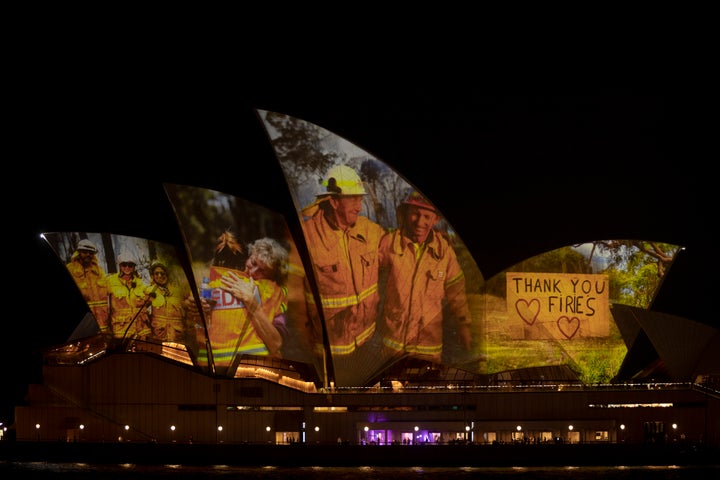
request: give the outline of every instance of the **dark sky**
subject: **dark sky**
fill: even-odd
[[[93,76],[37,85],[17,115],[12,140],[18,145],[6,159],[4,198],[6,269],[3,363],[4,373],[0,421],[6,421],[27,390],[27,383],[40,380],[40,351],[65,341],[87,311],[63,266],[38,235],[51,231],[109,232],[177,243],[182,240],[163,188],[163,182],[195,185],[230,193],[286,214],[292,225],[295,210],[277,161],[254,109],[274,110],[308,120],[350,140],[400,172],[436,203],[463,239],[486,278],[530,256],[573,243],[608,238],[639,238],[687,246],[662,288],[664,310],[717,325],[705,315],[704,288],[709,229],[706,219],[709,178],[697,158],[683,158],[674,148],[683,123],[675,116],[677,105],[652,88],[594,89],[573,92],[536,88],[530,90],[424,85],[400,83],[381,88],[358,82],[344,84],[333,81],[311,85],[237,85],[226,80],[182,81],[174,77],[155,80],[129,76],[109,81]]]

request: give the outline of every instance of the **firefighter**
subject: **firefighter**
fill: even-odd
[[[364,184],[354,169],[340,164],[330,169],[322,183],[322,190],[316,197],[316,201],[302,212],[307,217],[303,222],[303,229],[318,289],[328,335],[330,350],[333,356],[348,356],[371,339],[375,331],[379,300],[378,283],[378,250],[380,239],[385,232],[381,226],[361,214],[363,197],[367,194]],[[306,296],[310,303],[314,304],[314,298],[308,289]],[[312,312],[316,310],[312,304],[307,311]],[[318,319],[314,318],[313,325],[319,325]]]
[[[137,271],[137,261],[133,256],[127,253],[121,253],[117,259],[119,271],[107,276],[107,281],[110,304],[110,320],[113,336],[118,339],[133,338],[144,339],[149,336],[151,332],[148,319],[148,308],[151,300],[146,291],[147,286]]]
[[[108,291],[105,271],[99,264],[97,256],[97,248],[88,238],[79,241],[70,261],[66,266],[96,320],[101,333],[110,334],[108,303]]]
[[[434,228],[441,218],[437,209],[418,192],[412,191],[398,208],[399,229],[384,235],[380,246],[381,268],[387,279],[382,317],[383,333],[383,343],[387,352],[396,355],[407,354],[442,364],[443,342],[443,328],[452,318],[459,345],[468,353],[471,348],[471,318],[466,295],[465,278],[454,249],[446,236]],[[450,318],[443,319],[443,309],[446,305]]]
[[[146,289],[146,294],[151,298],[150,311],[150,324],[153,339],[168,342],[184,343],[186,334],[185,323],[185,308],[184,301],[185,297],[178,286],[170,282],[170,274],[166,265],[159,261],[154,261],[150,267],[151,283]]]

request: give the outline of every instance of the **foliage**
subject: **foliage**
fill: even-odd
[[[176,213],[192,261],[208,263],[211,261],[218,238],[222,233],[228,230],[232,231],[243,245],[257,238],[266,236],[274,238],[283,243],[287,243],[287,227],[282,216],[253,203],[225,193],[202,188],[177,185],[166,185],[166,190]]]
[[[619,347],[608,350],[608,343],[595,344],[588,347],[577,357],[573,363],[573,368],[578,372],[580,380],[585,384],[601,384],[610,383],[620,369],[625,356],[627,352],[625,348]]]
[[[567,246],[538,255],[522,261],[508,269],[513,271],[567,273],[603,273],[608,275],[610,284],[610,297],[613,301],[627,305],[648,308],[679,247],[671,244],[632,240],[606,240],[589,243],[590,251],[587,256],[578,251],[577,246]],[[494,295],[505,295],[505,276],[503,272],[486,281],[486,291]]]
[[[634,240],[611,240],[593,242],[594,248],[607,262],[605,273],[609,274],[611,285],[611,291],[617,302],[636,307],[647,308],[651,305],[654,296],[679,249],[678,246],[665,243]]]
[[[541,272],[564,273],[589,273],[588,268],[587,261],[583,255],[571,247],[567,246],[526,259],[511,267],[509,270],[523,272]],[[493,295],[505,297],[506,284],[505,283],[506,279],[505,272],[501,272],[487,281],[486,286],[487,292]]]
[[[298,191],[302,185],[315,184],[322,179],[320,175],[336,164],[339,157],[338,153],[331,151],[327,151],[322,147],[323,139],[331,134],[320,127],[308,122],[285,115],[272,112],[267,112],[265,120],[278,134],[270,140],[279,162],[283,167],[287,181],[292,191]]]

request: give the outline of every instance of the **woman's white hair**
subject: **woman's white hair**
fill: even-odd
[[[290,254],[287,249],[274,239],[267,237],[262,237],[248,244],[247,248],[250,256],[255,256],[273,270],[273,278],[276,282],[281,284],[285,282],[289,269],[288,259]]]

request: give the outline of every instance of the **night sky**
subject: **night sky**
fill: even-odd
[[[40,381],[40,351],[66,341],[87,310],[65,268],[39,234],[54,231],[110,232],[180,244],[181,236],[163,188],[163,182],[200,186],[233,194],[285,214],[292,228],[296,213],[274,153],[254,109],[274,110],[313,122],[347,139],[396,169],[437,205],[468,246],[486,278],[530,256],[567,245],[591,240],[633,238],[675,243],[686,247],[664,283],[659,303],[664,311],[718,326],[717,316],[708,317],[706,270],[714,270],[709,248],[708,202],[710,178],[697,168],[702,162],[675,149],[683,125],[676,105],[658,90],[647,88],[596,88],[571,92],[560,89],[471,87],[396,82],[383,87],[358,81],[342,83],[332,79],[308,85],[255,83],[241,88],[228,80],[193,82],[178,75],[149,78],[128,75],[81,77],[59,72],[64,81],[38,82],[15,117],[11,141],[18,146],[6,152],[4,203],[6,223],[3,242],[10,265],[5,271],[4,368],[0,421],[10,422],[14,405],[21,403],[29,382]]]

